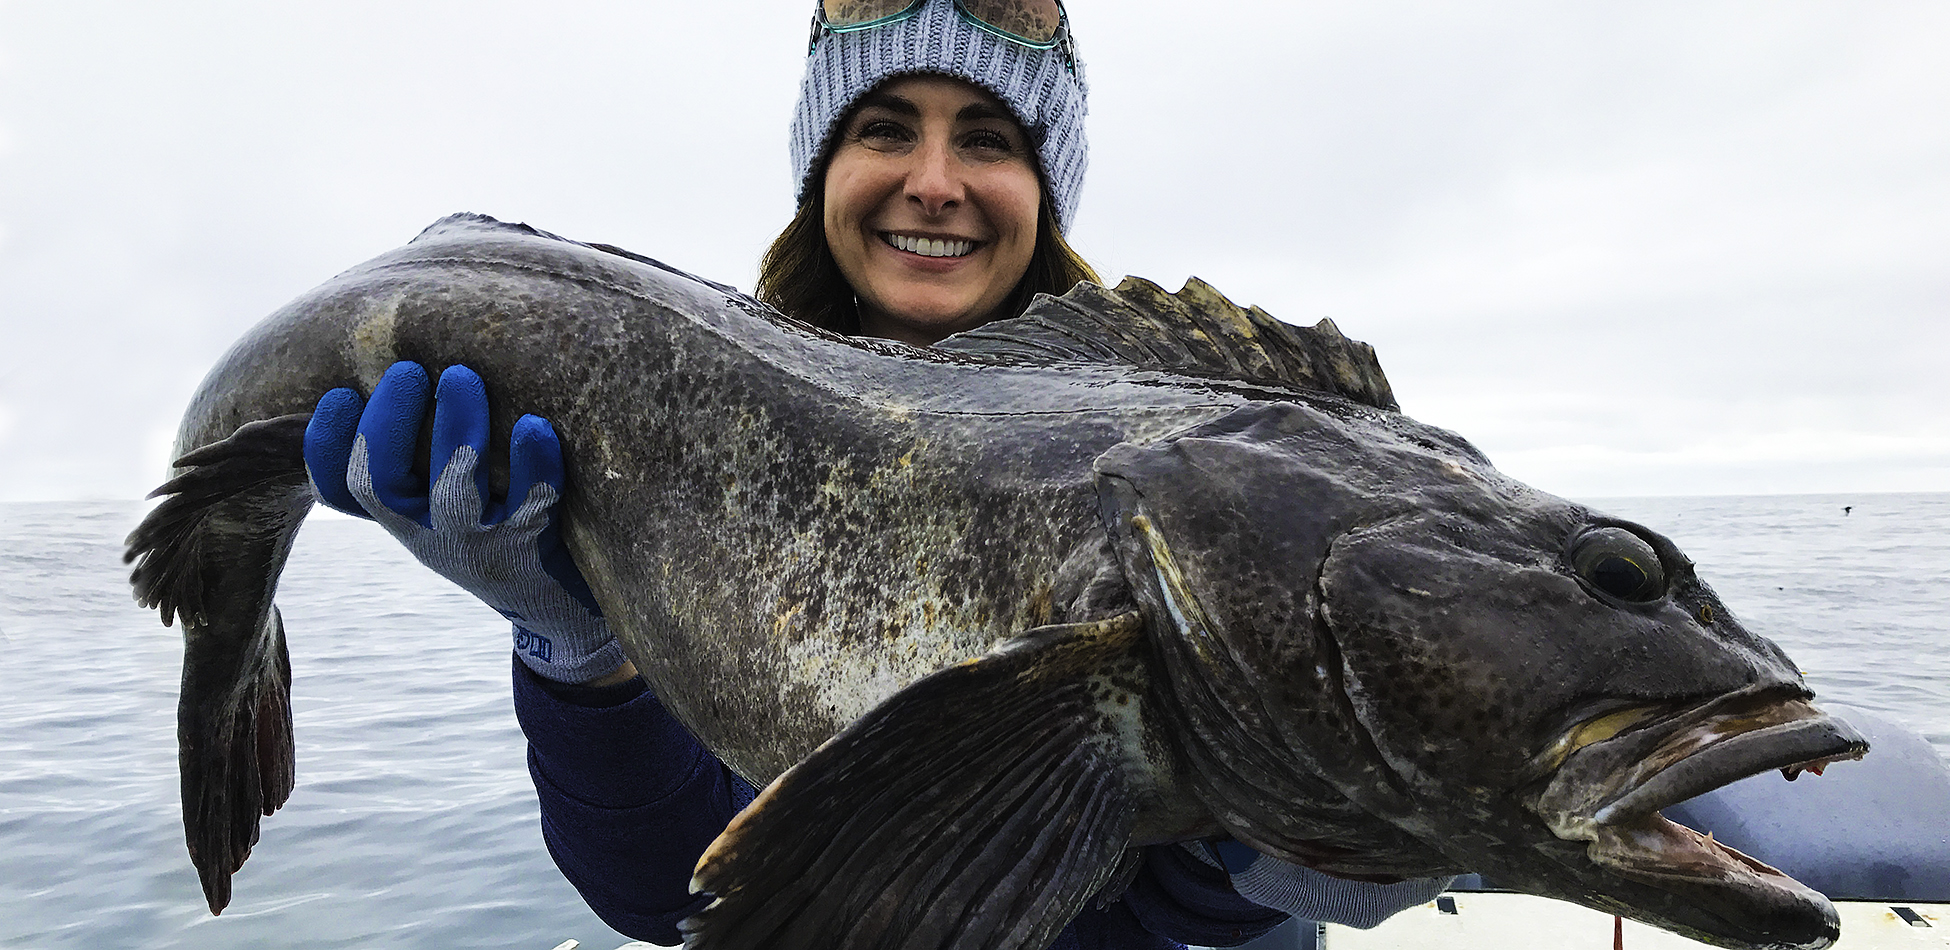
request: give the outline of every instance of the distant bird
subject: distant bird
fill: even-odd
[[[1852,506],[1844,506],[1843,510],[1844,510],[1845,517],[1849,515],[1852,510]]]

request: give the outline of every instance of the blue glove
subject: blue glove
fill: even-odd
[[[1432,901],[1455,880],[1450,877],[1411,879],[1392,884],[1379,884],[1340,878],[1261,854],[1242,843],[1229,838],[1215,843],[1189,842],[1185,846],[1202,861],[1227,872],[1236,893],[1250,901],[1304,919],[1370,929],[1402,910]]]
[[[432,486],[419,483],[411,471],[430,386],[426,371],[416,363],[401,361],[389,368],[366,404],[353,389],[334,389],[322,397],[306,431],[304,452],[315,493],[330,508],[378,522],[425,565],[462,587],[514,622],[515,651],[536,674],[557,682],[580,683],[611,673],[623,663],[622,650],[561,539],[555,508],[565,482],[560,443],[547,420],[526,414],[512,428],[507,499],[491,499],[482,458],[488,438],[488,403],[484,382],[465,366],[449,366],[438,382],[431,441]]]

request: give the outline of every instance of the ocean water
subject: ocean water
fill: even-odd
[[[1818,697],[1883,713],[1923,733],[1943,756],[1950,758],[1950,493],[1742,496],[1593,500],[1593,507],[1642,523],[1671,537],[1694,561],[1700,574],[1748,629],[1773,639],[1795,660]]]
[[[131,600],[120,543],[144,511],[135,504],[0,505],[0,842],[0,946],[3,950],[161,948],[500,948],[548,950],[571,936],[593,950],[609,950],[627,942],[589,912],[544,851],[520,734],[508,700],[510,664],[505,620],[422,567],[374,526],[338,515],[313,516],[304,527],[277,597],[291,646],[298,785],[286,807],[263,824],[262,838],[233,884],[233,901],[220,918],[210,916],[184,846],[179,808],[174,724],[181,639]]]
[[[173,727],[181,643],[129,597],[120,544],[144,508],[125,503],[0,504],[0,950],[160,948],[551,948],[567,937],[604,950],[626,942],[585,909],[543,850],[521,739],[508,704],[508,641],[501,618],[414,563],[377,528],[348,518],[315,516],[304,528],[279,594],[292,650],[298,786],[234,881],[234,900],[222,917],[209,916],[181,839]],[[1597,506],[1665,532],[1679,542],[1742,621],[1786,646],[1822,697],[1874,709],[1914,726],[1950,758],[1950,494],[1607,499]]]

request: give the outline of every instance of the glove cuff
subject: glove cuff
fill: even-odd
[[[1373,928],[1400,911],[1431,901],[1452,883],[1453,877],[1418,878],[1385,885],[1344,879],[1268,857],[1262,857],[1246,869],[1230,876],[1236,893],[1252,902],[1303,918],[1365,929]]]
[[[541,677],[559,683],[580,684],[615,671],[625,660],[619,640],[611,637],[591,651],[581,652],[573,648],[579,645],[574,638],[558,638],[530,631],[517,624],[513,627],[515,655],[531,670]]]

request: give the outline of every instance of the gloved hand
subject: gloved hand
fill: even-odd
[[[402,361],[390,366],[367,404],[353,389],[334,389],[322,397],[306,431],[304,453],[316,495],[330,508],[378,522],[425,565],[462,587],[514,622],[515,652],[538,675],[562,683],[581,683],[611,673],[623,663],[622,650],[561,539],[554,507],[561,495],[565,472],[559,442],[547,420],[526,414],[512,427],[508,497],[490,499],[485,465],[480,465],[488,437],[488,402],[483,381],[465,366],[449,366],[438,382],[431,441],[432,485],[418,484],[411,470],[429,390],[428,373],[417,363]]]
[[[1236,892],[1247,900],[1304,919],[1370,929],[1402,910],[1432,901],[1455,880],[1451,877],[1409,879],[1393,884],[1379,884],[1340,878],[1261,854],[1239,841],[1227,839],[1217,842],[1188,842],[1185,846],[1204,862],[1227,872]]]

